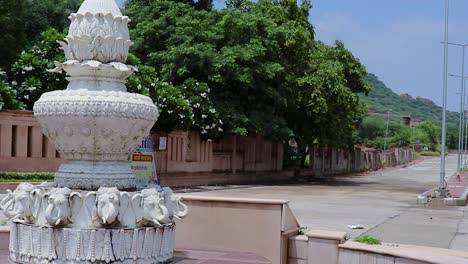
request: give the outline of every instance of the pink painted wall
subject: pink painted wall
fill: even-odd
[[[31,111],[22,111],[0,110],[0,171],[43,172],[56,171],[63,160],[53,144],[43,135],[42,130]]]
[[[237,138],[231,137],[221,141],[217,142],[203,140],[198,132],[190,131],[174,131],[168,134],[158,133],[153,133],[152,138],[155,143],[157,167],[159,173],[188,173],[211,172],[252,172],[281,171],[283,166],[283,147],[282,143],[274,142],[259,136],[255,137]],[[167,137],[167,150],[159,150],[159,137]]]
[[[198,132],[190,131],[174,131],[168,134],[160,133],[152,133],[155,151],[158,172],[167,174],[180,173],[236,172],[255,172],[282,171],[283,149],[282,144],[259,137],[236,138],[232,137],[218,142],[203,140]],[[16,171],[21,172],[44,171],[55,172],[63,160],[51,142],[43,135],[42,130],[31,111],[0,110],[0,171]],[[159,151],[159,140],[161,136],[167,137],[167,148]]]

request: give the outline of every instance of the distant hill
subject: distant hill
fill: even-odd
[[[431,121],[440,122],[442,115],[442,107],[436,105],[429,99],[418,97],[414,97],[408,94],[398,95],[389,88],[373,74],[369,74],[365,79],[372,86],[372,90],[366,98],[365,94],[361,96],[362,101],[368,104],[370,112],[386,114],[389,109],[392,109],[391,113],[399,115],[413,115],[417,117],[422,121]],[[447,111],[447,123],[458,124],[459,115],[455,112]]]

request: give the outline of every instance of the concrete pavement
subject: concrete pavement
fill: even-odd
[[[427,208],[416,203],[417,195],[439,184],[439,158],[433,158],[405,168],[391,169],[365,174],[357,174],[348,176],[332,177],[303,184],[295,184],[279,186],[261,186],[192,193],[196,195],[207,196],[224,196],[248,198],[261,198],[286,199],[290,201],[290,205],[301,225],[313,229],[320,229],[346,231],[354,238],[365,233],[387,242],[410,244],[468,250],[468,218],[465,207],[449,207],[441,209],[435,209]],[[456,155],[449,155],[447,159],[446,175],[450,176],[455,172],[456,162]],[[362,224],[366,229],[356,230],[347,228],[351,224]]]

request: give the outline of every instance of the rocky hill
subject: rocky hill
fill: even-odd
[[[442,114],[442,107],[436,105],[432,100],[420,97],[414,97],[408,94],[403,94],[399,95],[394,92],[381,81],[373,74],[369,74],[366,78],[366,80],[373,88],[368,96],[362,96],[361,99],[368,104],[370,112],[374,114],[386,114],[389,109],[392,109],[392,113],[396,115],[413,115],[420,119],[420,121],[431,120],[431,121],[440,122]],[[447,123],[457,124],[459,116],[458,113],[449,111],[447,113]]]

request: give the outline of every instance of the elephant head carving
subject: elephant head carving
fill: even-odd
[[[71,222],[71,211],[69,199],[70,198],[71,190],[68,188],[54,188],[48,192],[43,195],[43,199],[46,199],[46,208],[44,214],[46,220],[49,225],[53,226],[58,226],[65,225]]]
[[[19,220],[27,222],[31,222],[35,218],[33,211],[34,204],[37,198],[35,188],[32,184],[26,183],[22,183],[18,185],[15,191],[8,190],[8,194],[0,203],[0,208],[4,213],[6,217],[12,220]]]
[[[110,225],[116,222],[118,215],[120,211],[120,193],[118,189],[114,187],[102,187],[98,189],[96,194],[97,212],[97,216],[101,225]]]
[[[144,189],[141,194],[136,194],[132,199],[132,204],[136,214],[138,218],[138,225],[148,226],[160,226],[171,222],[167,208],[164,205],[164,199],[161,194],[157,189]]]
[[[164,187],[163,190],[164,195],[165,203],[170,215],[170,217],[172,220],[174,216],[176,218],[180,220],[181,220],[187,216],[188,212],[188,206],[183,203],[182,202],[180,197],[177,197],[169,187]]]

